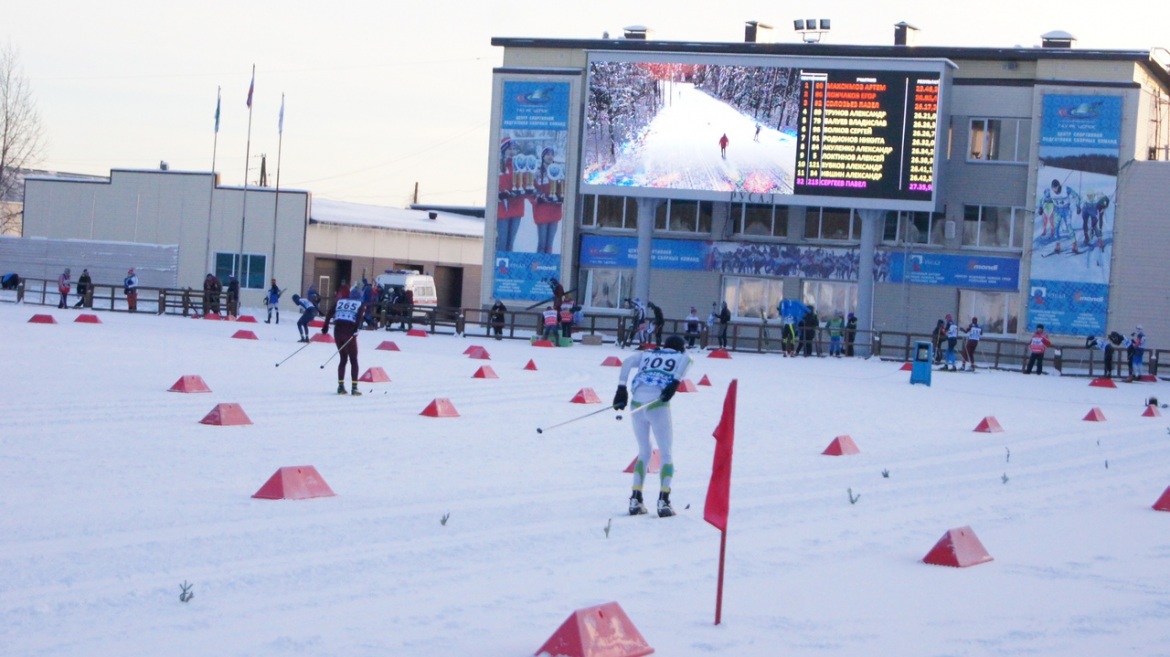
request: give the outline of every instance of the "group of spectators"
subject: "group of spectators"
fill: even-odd
[[[220,297],[223,291],[223,286],[220,280],[212,273],[208,273],[203,284],[202,315],[214,314],[219,315],[221,311]],[[239,315],[239,303],[240,285],[237,277],[233,274],[229,276],[227,288],[226,305],[227,315],[234,317]]]
[[[69,296],[73,291],[74,283],[71,273],[71,268],[66,267],[57,278],[57,285],[59,297],[57,308],[62,309],[71,308],[92,308],[95,288],[92,278],[87,268],[83,268],[82,272],[76,282],[76,290],[77,300],[71,307],[69,303]],[[137,309],[137,296],[138,280],[134,268],[130,268],[123,282],[123,291],[126,297],[129,311],[134,313]],[[9,272],[0,277],[0,282],[4,290],[17,290],[23,279],[15,272]]]

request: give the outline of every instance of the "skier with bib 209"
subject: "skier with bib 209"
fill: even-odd
[[[338,368],[338,383],[337,394],[346,394],[344,378],[347,361],[351,367],[351,395],[361,396],[358,386],[358,354],[357,333],[362,315],[361,289],[356,286],[351,289],[349,299],[338,299],[325,318],[322,333],[327,335],[331,321],[335,322],[334,340],[340,356]]]
[[[623,410],[629,403],[636,412],[631,415],[631,422],[639,450],[633,473],[632,495],[629,500],[629,515],[639,515],[647,512],[643,499],[643,487],[647,468],[652,455],[650,436],[652,430],[661,457],[660,486],[657,511],[660,518],[675,515],[669,496],[674,468],[672,454],[673,433],[669,402],[677,390],[692,360],[686,353],[685,342],[681,336],[671,335],[665,340],[664,348],[644,351],[630,356],[623,362],[618,385],[613,402],[614,409]],[[626,389],[630,374],[637,371],[630,385],[631,390]]]

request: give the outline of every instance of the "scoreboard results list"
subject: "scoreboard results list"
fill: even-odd
[[[797,157],[794,182],[795,194],[928,201],[932,200],[938,125],[940,78],[938,72],[818,70],[801,69],[800,107]]]

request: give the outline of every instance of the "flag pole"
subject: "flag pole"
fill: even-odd
[[[724,583],[726,541],[727,533],[725,528],[721,533],[720,550],[718,570],[717,591],[717,596],[715,612],[715,625],[719,625],[721,621],[722,603]]]
[[[711,480],[709,484],[704,510],[704,520],[721,531],[715,616],[715,626],[721,623],[725,567],[727,529],[729,513],[731,473],[734,444],[736,402],[738,386],[738,379],[733,379],[728,387],[719,423],[713,433],[717,443],[713,459]]]
[[[220,121],[221,99],[222,87],[217,85],[217,101],[215,113],[215,117],[213,147],[213,154],[211,166],[211,183],[209,191],[208,218],[205,251],[205,261],[210,267],[214,267],[210,255],[210,246],[213,216],[214,193],[216,186],[216,175],[215,171],[217,154],[218,136]]]
[[[276,175],[273,226],[272,265],[272,270],[275,275],[275,269],[277,250],[277,229],[280,187],[280,169],[283,135],[284,101],[285,96],[283,92],[281,102],[278,123],[278,155]]]
[[[250,155],[250,141],[252,122],[252,113],[255,72],[255,64],[253,64],[251,81],[247,98],[247,104],[249,112],[245,166],[243,198],[239,251],[236,265],[233,270],[243,283],[243,266],[244,244],[246,221],[246,203],[248,187],[248,174]]]

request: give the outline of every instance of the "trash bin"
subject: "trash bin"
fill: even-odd
[[[931,383],[933,356],[933,345],[927,341],[916,341],[914,347],[910,384],[921,383],[930,387]]]

